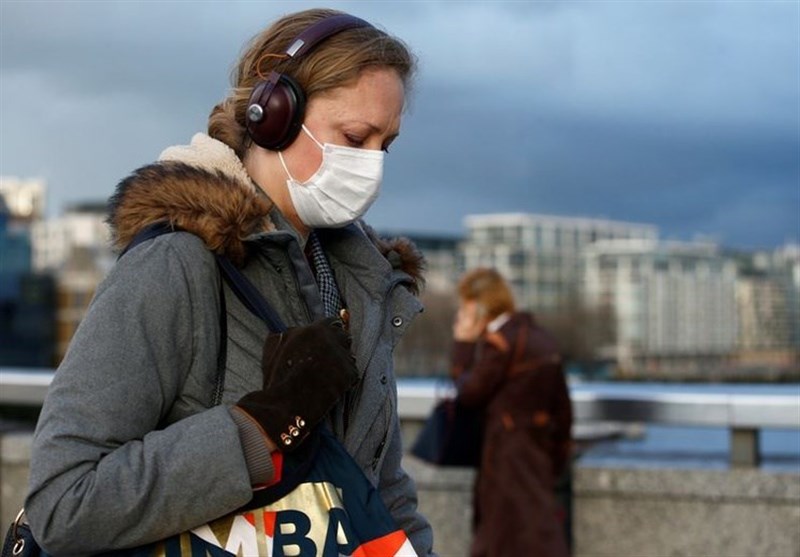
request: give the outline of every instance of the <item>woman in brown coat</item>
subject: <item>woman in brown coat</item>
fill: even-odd
[[[485,419],[482,458],[475,485],[472,557],[567,556],[568,551],[563,528],[557,517],[554,483],[566,466],[570,453],[571,404],[557,345],[549,333],[537,325],[530,314],[515,311],[510,287],[499,273],[491,269],[477,269],[466,274],[459,283],[460,307],[453,326],[455,341],[451,372],[456,382],[459,401],[464,405],[483,409]]]

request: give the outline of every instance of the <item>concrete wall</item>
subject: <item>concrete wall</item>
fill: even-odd
[[[774,474],[757,470],[655,470],[590,468],[577,465],[573,472],[572,531],[575,557],[757,557],[800,557],[800,474]],[[471,486],[474,477],[471,471],[459,469],[436,469],[408,456],[405,463],[408,471],[416,478],[421,510],[434,525],[437,549],[442,556],[465,556],[469,542]]]
[[[413,457],[406,457],[403,464],[405,469],[415,480],[418,491],[420,512],[431,522],[434,532],[434,547],[441,557],[457,556],[462,557],[467,556],[469,552],[472,512],[472,487],[475,475],[474,470],[458,468],[437,468],[426,464]]]
[[[573,474],[573,540],[576,557],[660,557],[664,556],[743,557],[800,557],[800,474],[775,474],[751,469],[715,470],[674,470],[589,468],[578,465]],[[420,509],[434,525],[437,552],[443,557],[461,557],[467,555],[470,539],[472,470],[451,468],[438,469],[408,456],[403,464],[418,484]],[[3,533],[22,504],[27,487],[30,432],[8,432],[0,436],[0,516]]]
[[[774,474],[753,469],[711,470],[649,470],[577,468],[574,480],[574,533],[576,556],[658,556],[793,557],[800,556],[800,474]]]

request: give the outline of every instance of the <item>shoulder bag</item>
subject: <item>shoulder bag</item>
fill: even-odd
[[[436,404],[411,448],[410,453],[423,461],[440,466],[475,467],[479,466],[481,456],[483,432],[481,410],[466,407],[455,398],[444,398]]]
[[[277,482],[267,488],[255,492],[252,501],[243,508],[209,523],[160,541],[132,549],[114,551],[105,555],[137,557],[154,556],[174,557],[255,555],[268,556],[299,555],[303,557],[337,557],[341,555],[357,555],[361,557],[417,557],[404,531],[398,528],[375,488],[339,441],[323,426],[319,426],[295,453],[274,453]],[[247,278],[223,256],[217,256],[220,271],[227,284],[247,308],[264,321],[273,333],[286,329],[279,316]],[[49,557],[36,543],[27,524],[23,520],[24,509],[9,529],[4,543],[2,557]],[[142,231],[127,249],[140,242],[175,229],[166,224],[156,224]],[[216,390],[221,396],[225,356],[221,354],[221,369]],[[223,306],[220,321],[226,320]]]

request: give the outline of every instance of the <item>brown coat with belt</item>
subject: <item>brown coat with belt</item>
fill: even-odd
[[[496,332],[486,333],[476,342],[457,342],[454,347],[451,372],[457,384],[458,398],[463,405],[485,409],[485,427],[481,464],[476,478],[474,506],[475,515],[472,557],[498,557],[528,555],[542,557],[569,555],[563,527],[558,518],[554,493],[555,481],[565,468],[570,452],[572,415],[570,398],[556,342],[549,333],[537,325],[530,314],[514,313]]]

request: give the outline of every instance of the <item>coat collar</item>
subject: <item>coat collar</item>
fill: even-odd
[[[196,134],[189,146],[171,147],[163,152],[159,161],[139,169],[120,183],[110,200],[108,222],[111,228],[113,246],[121,251],[142,228],[155,222],[164,221],[200,237],[211,251],[226,256],[238,265],[242,265],[246,257],[244,240],[250,235],[274,229],[274,225],[268,215],[272,203],[249,178],[240,160],[228,146],[203,134]]]
[[[163,151],[158,161],[135,171],[118,185],[115,194],[110,198],[108,223],[111,229],[113,246],[121,252],[141,229],[155,222],[162,221],[199,236],[211,251],[226,256],[240,266],[246,262],[248,238],[289,226],[283,218],[272,218],[278,211],[268,196],[252,181],[240,159],[229,146],[204,134],[196,134],[189,145],[171,147]],[[389,267],[406,272],[410,278],[409,286],[416,292],[423,286],[424,259],[411,242],[405,239],[381,239],[363,221],[344,229],[320,231],[322,235],[332,238],[346,238],[357,231],[368,238],[383,256]],[[337,258],[353,263],[352,258],[340,250]],[[336,241],[325,242],[327,248],[336,252]]]

